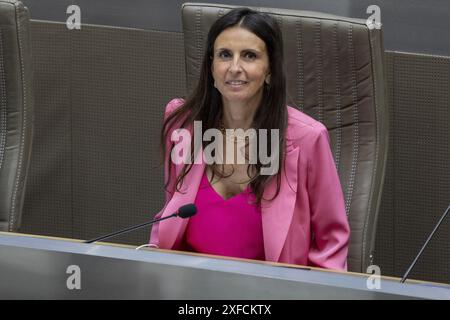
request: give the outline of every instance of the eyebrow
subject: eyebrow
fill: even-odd
[[[262,51],[257,49],[246,48],[246,49],[241,50],[241,52],[249,51],[252,52],[258,53],[262,53]],[[216,52],[221,51],[225,51],[223,50],[229,51],[233,51],[227,48],[222,47],[220,48],[219,48],[215,50]]]

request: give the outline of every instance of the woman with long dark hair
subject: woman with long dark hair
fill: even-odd
[[[327,130],[322,124],[286,104],[286,81],[284,65],[282,36],[276,21],[268,15],[246,8],[237,8],[218,19],[209,31],[198,84],[189,99],[173,99],[167,106],[161,136],[161,145],[164,156],[166,184],[166,206],[156,217],[169,215],[185,204],[195,202],[198,213],[189,219],[168,219],[153,226],[150,241],[150,246],[243,258],[264,260],[345,270],[349,232],[342,192],[330,148]]]

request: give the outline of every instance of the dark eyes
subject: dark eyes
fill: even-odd
[[[222,59],[227,59],[232,57],[232,55],[229,51],[225,50],[223,50],[218,52],[218,57]],[[244,51],[242,55],[245,59],[250,60],[252,60],[256,58],[257,57],[255,53],[250,51]]]
[[[228,58],[230,57],[230,53],[227,51],[220,51],[218,54],[219,57],[222,58]]]
[[[249,59],[254,59],[256,58],[256,54],[252,52],[249,51],[245,53],[244,56],[245,57]]]

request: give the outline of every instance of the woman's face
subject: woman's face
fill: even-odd
[[[258,105],[262,96],[264,83],[266,78],[269,74],[269,60],[266,46],[263,40],[248,30],[240,27],[232,27],[222,31],[216,39],[214,44],[213,61],[211,69],[213,77],[215,81],[215,85],[221,94],[224,104],[231,103],[235,103],[251,105]]]

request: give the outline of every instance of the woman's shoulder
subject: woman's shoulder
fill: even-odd
[[[321,122],[316,120],[310,116],[295,108],[287,105],[288,111],[288,116],[287,139],[290,140],[294,145],[298,145],[308,141],[314,140],[319,137],[323,135],[327,135],[328,131],[326,127]]]
[[[165,109],[165,113],[166,115],[169,114],[183,105],[185,101],[183,98],[172,98],[167,104]]]

